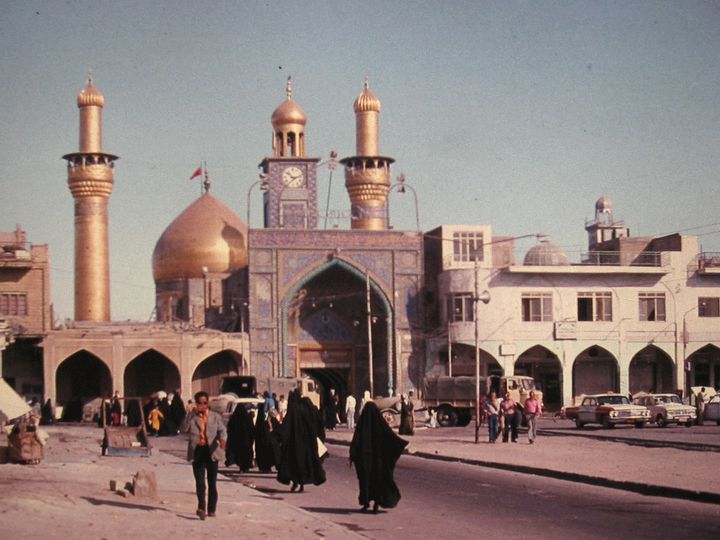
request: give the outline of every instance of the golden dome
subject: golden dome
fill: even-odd
[[[153,274],[155,282],[160,282],[202,277],[206,273],[228,273],[247,267],[248,262],[247,241],[247,226],[236,214],[210,194],[206,192],[181,213],[165,230],[156,244],[153,254]]]
[[[288,78],[286,90],[287,98],[273,113],[271,120],[273,127],[277,128],[278,126],[290,124],[294,124],[305,125],[307,120],[306,112],[292,99],[292,92],[291,79],[289,76]]]
[[[104,97],[100,91],[93,85],[92,78],[89,76],[87,85],[79,94],[77,98],[77,105],[79,108],[89,106],[104,107]]]
[[[379,100],[369,88],[368,85],[367,79],[364,84],[364,89],[356,99],[354,103],[354,113],[373,111],[379,113],[381,109],[381,104]]]

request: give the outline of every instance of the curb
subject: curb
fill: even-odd
[[[720,505],[720,493],[716,493],[704,491],[697,491],[636,482],[615,480],[607,478],[542,468],[456,457],[419,451],[411,453],[405,452],[407,455],[440,461],[461,463],[495,469],[547,477],[562,480],[628,491],[645,495],[687,500],[712,504]],[[349,446],[349,441],[338,440],[328,438],[328,443],[345,446]]]

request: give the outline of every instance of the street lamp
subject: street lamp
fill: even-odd
[[[250,211],[251,207],[250,202],[251,192],[255,186],[260,185],[260,190],[265,192],[268,188],[267,179],[268,174],[264,173],[259,173],[259,179],[250,186],[247,193],[247,198],[246,200],[247,206],[246,210],[247,214],[246,224],[249,230],[250,226]]]
[[[480,365],[479,342],[479,328],[478,305],[479,302],[486,304],[490,302],[490,293],[486,290],[479,294],[478,270],[477,257],[476,255],[474,267],[474,289],[473,304],[475,352],[475,382],[476,390],[475,417],[475,444],[479,444],[480,414]]]
[[[396,187],[399,194],[400,193],[406,193],[406,189],[410,189],[413,195],[415,208],[416,220],[416,230],[420,232],[420,225],[418,207],[418,201],[416,191],[410,185],[406,183],[406,178],[403,172],[397,178],[397,182],[390,187],[388,191],[388,196],[386,206],[386,223],[389,229],[390,216],[389,203],[390,200],[389,195]]]

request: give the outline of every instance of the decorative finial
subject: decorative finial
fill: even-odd
[[[292,99],[292,80],[291,76],[288,76],[287,81],[286,88],[286,92],[287,98],[288,100]]]
[[[364,88],[365,90],[369,89],[369,78],[366,74],[364,82]]]
[[[89,68],[88,71],[88,85],[92,85],[93,83],[93,72],[92,68]]]
[[[207,168],[207,164],[205,161],[204,166],[204,175],[203,186],[206,194],[210,189],[211,183],[209,176]]]

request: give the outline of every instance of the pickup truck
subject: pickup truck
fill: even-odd
[[[632,404],[626,395],[611,393],[601,394],[586,395],[579,406],[566,407],[563,412],[566,418],[574,421],[577,428],[581,429],[588,424],[599,424],[607,429],[619,424],[633,424],[638,428],[643,427],[650,419],[650,410],[644,406]]]

